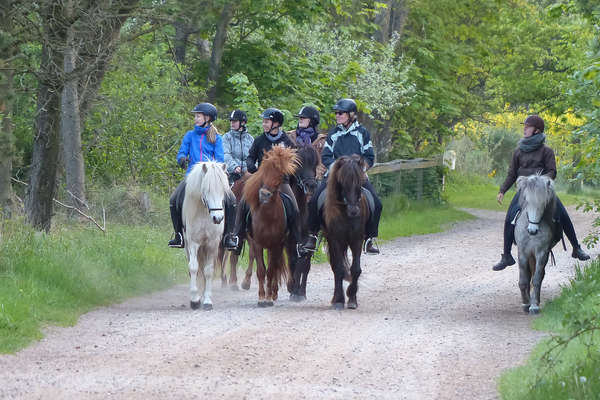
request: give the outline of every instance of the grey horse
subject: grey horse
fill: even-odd
[[[545,273],[545,267],[548,261],[550,251],[559,240],[562,234],[560,226],[554,219],[556,207],[556,198],[553,180],[545,175],[520,176],[517,181],[517,187],[520,194],[519,203],[521,211],[516,218],[515,231],[515,239],[518,249],[519,275],[519,287],[521,291],[524,311],[533,314],[539,313],[540,294],[541,286]],[[530,290],[533,284],[533,291]]]

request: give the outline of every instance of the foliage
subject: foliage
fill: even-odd
[[[568,286],[563,287],[561,295],[545,306],[542,316],[535,321],[536,328],[555,332],[550,339],[545,340],[536,347],[532,356],[525,366],[519,367],[504,374],[501,378],[499,386],[503,399],[587,399],[596,398],[600,390],[600,378],[598,374],[600,367],[600,344],[598,340],[600,304],[600,261],[596,260],[585,267],[577,267],[575,276]]]
[[[72,326],[77,320],[79,315],[101,305],[107,305],[131,296],[166,287],[185,278],[186,262],[182,253],[164,251],[164,230],[144,226],[132,227],[113,224],[105,235],[96,229],[65,225],[48,234],[34,231],[22,225],[22,221],[15,220],[4,224],[0,246],[0,275],[3,283],[0,289],[0,353],[13,352],[42,336],[41,327],[48,323]]]
[[[241,73],[237,73],[227,80],[231,84],[236,95],[233,108],[245,111],[250,117],[247,124],[248,131],[254,135],[262,133],[262,121],[257,117],[263,110],[258,97],[258,92],[255,85],[249,81],[245,74]]]
[[[195,93],[179,84],[180,72],[172,60],[165,56],[166,44],[153,42],[148,35],[143,40],[123,47],[116,56],[116,67],[107,73],[98,101],[89,119],[83,138],[86,151],[86,167],[92,183],[109,184],[128,182],[155,186],[159,188],[172,187],[180,178],[175,162],[175,156],[185,132],[193,127],[193,119],[189,111],[197,102]]]

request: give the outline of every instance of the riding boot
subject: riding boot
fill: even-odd
[[[579,244],[577,246],[573,248],[572,255],[572,257],[578,259],[582,261],[589,260],[590,258],[590,256],[586,253],[584,251]]]
[[[504,252],[501,257],[501,259],[498,263],[494,265],[492,269],[495,271],[499,271],[504,269],[508,266],[512,266],[516,263],[514,259],[511,254],[511,248],[514,241],[514,225],[512,225],[511,221],[507,219],[509,223],[505,223],[504,232]]]
[[[182,224],[181,212],[178,211],[176,205],[171,205],[170,209],[172,221],[174,228],[175,233],[173,238],[169,241],[168,246],[174,248],[184,248],[184,244],[182,230],[183,222]]]
[[[235,228],[236,214],[236,203],[235,198],[231,198],[228,196],[226,196],[224,202],[225,213],[224,222],[224,227],[223,244],[227,249],[226,242],[233,245],[232,241],[231,236],[233,236],[233,229]]]
[[[301,246],[304,252],[315,252],[316,250],[317,243],[318,239],[317,235],[312,233],[309,233],[303,244]]]
[[[236,221],[234,231],[230,234],[226,234],[224,241],[224,247],[228,250],[233,251],[237,255],[241,254],[244,238],[245,240],[246,226],[246,221],[249,210],[247,203],[245,201],[241,201],[239,205],[236,217]]]
[[[365,240],[364,249],[365,253],[368,254],[375,255],[380,254],[380,250],[376,246],[375,241],[375,237],[370,237]]]

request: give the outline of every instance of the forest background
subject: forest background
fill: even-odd
[[[321,110],[323,131],[333,124],[332,106],[339,97],[355,97],[361,112],[361,120],[372,133],[379,163],[390,159],[434,156],[449,148],[456,149],[460,168],[473,175],[502,176],[522,129],[519,124],[528,113],[540,113],[547,122],[548,143],[556,150],[560,179],[576,189],[584,182],[596,185],[600,172],[598,134],[599,76],[598,6],[591,0],[494,0],[312,1],[190,1],[186,0],[24,1],[3,0],[0,17],[0,119],[0,208],[5,217],[20,209],[35,229],[50,230],[54,197],[76,208],[86,204],[90,193],[112,186],[139,187],[166,195],[182,177],[174,159],[182,136],[192,125],[191,108],[201,100],[216,103],[222,117],[216,122],[222,133],[228,130],[227,114],[236,107],[248,111],[250,133],[261,134],[259,112],[272,105],[285,111],[287,129],[295,128],[294,114],[303,105],[312,104]]]

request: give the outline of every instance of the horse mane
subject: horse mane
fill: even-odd
[[[535,207],[545,207],[555,198],[554,184],[553,180],[546,175],[542,175],[538,173],[530,176],[522,176],[517,179],[517,187],[521,192],[522,194],[519,199],[519,203],[522,207],[526,202]],[[527,192],[527,196],[523,195]]]
[[[324,208],[324,214],[328,219],[335,218],[341,213],[341,205],[344,200],[340,197],[343,195],[342,188],[361,187],[367,179],[365,171],[366,167],[365,161],[358,155],[342,156],[335,161],[330,171],[326,190],[327,190]]]
[[[269,151],[265,153],[258,170],[247,181],[243,190],[243,196],[250,207],[255,210],[259,205],[259,191],[262,185],[266,185],[272,190],[277,189],[282,182],[285,176],[294,174],[299,165],[298,157],[296,149],[285,147],[281,145],[275,145]]]
[[[230,191],[227,177],[224,171],[221,163],[213,162],[201,162],[195,164],[186,178],[186,196],[190,196],[201,200],[205,195],[227,195]]]

